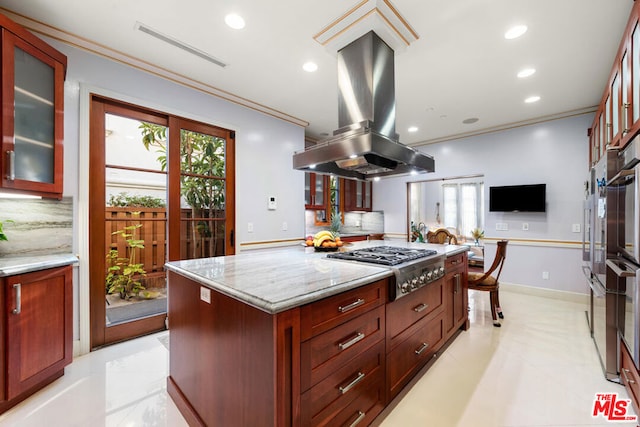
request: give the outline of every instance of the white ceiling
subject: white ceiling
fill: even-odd
[[[397,127],[401,143],[416,145],[592,108],[599,103],[632,5],[633,0],[392,0],[393,5],[420,37],[395,56]],[[169,71],[293,117],[294,122],[308,122],[307,136],[322,138],[337,128],[337,76],[335,55],[312,38],[362,0],[134,0],[0,0],[0,8],[39,22],[37,26],[22,18],[22,23],[36,31],[52,34],[74,36],[161,67]],[[205,52],[229,64],[222,68],[134,29],[137,21]],[[243,30],[233,30],[225,25],[224,16],[231,11],[241,14],[247,23]],[[509,26],[521,23],[528,25],[528,32],[517,40],[507,40],[502,36]],[[526,79],[518,79],[515,74],[524,67],[534,67],[538,72]],[[302,63],[314,60],[320,68],[314,74],[302,71]],[[522,102],[530,95],[539,95],[542,99],[533,105]],[[466,126],[462,120],[478,117],[478,122]],[[408,126],[418,126],[419,132],[407,133]]]

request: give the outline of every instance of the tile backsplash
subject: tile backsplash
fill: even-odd
[[[18,256],[22,257],[66,253],[72,253],[73,217],[73,200],[70,196],[61,200],[41,199],[0,199],[0,219],[4,224],[4,232],[9,241],[0,241],[0,257]],[[5,222],[10,219],[14,222]]]

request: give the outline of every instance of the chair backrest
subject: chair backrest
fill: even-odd
[[[433,231],[428,231],[426,238],[428,243],[432,243],[445,244],[445,243],[452,244],[458,244],[456,236],[451,233],[446,229],[441,228]]]
[[[483,276],[473,281],[476,282],[480,282],[490,276],[493,272],[497,270],[495,277],[497,283],[501,273],[506,257],[506,251],[508,240],[499,240],[497,244],[496,254],[493,262],[490,268],[485,272],[484,272]]]

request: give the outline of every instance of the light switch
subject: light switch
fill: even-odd
[[[277,205],[275,196],[270,196],[268,199],[268,210],[276,210]]]
[[[580,233],[581,229],[581,224],[577,223],[573,224],[572,225],[572,232],[576,233]]]

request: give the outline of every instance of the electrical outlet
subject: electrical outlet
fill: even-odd
[[[572,232],[575,233],[580,233],[581,229],[581,224],[577,223],[573,224],[572,225]]]
[[[542,279],[545,280],[549,280],[549,272],[545,271],[543,271],[542,274]]]
[[[204,302],[211,304],[211,290],[207,288],[203,287],[201,287],[200,290],[200,299]]]
[[[252,222],[249,222],[247,225],[247,231],[251,233],[252,232],[254,231],[254,227]]]
[[[506,223],[496,223],[496,230],[499,231],[508,231],[508,224]]]
[[[529,224],[527,223],[523,223],[522,226],[522,230],[524,231],[528,231],[529,229]]]
[[[283,222],[282,225],[282,231],[286,231],[288,230],[288,226],[287,222]]]

